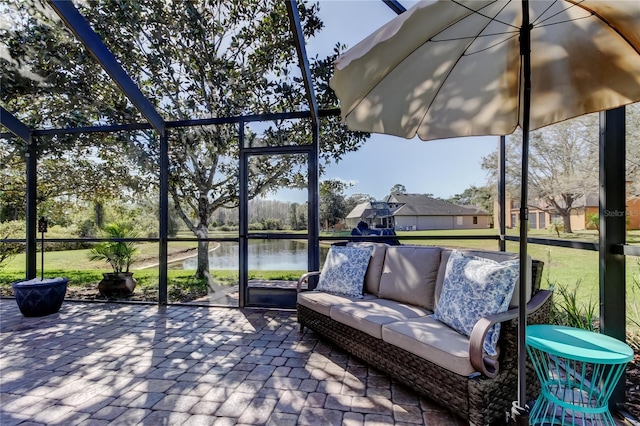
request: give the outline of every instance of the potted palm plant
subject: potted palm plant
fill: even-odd
[[[103,273],[103,277],[98,286],[99,293],[105,296],[126,296],[132,294],[136,285],[136,281],[133,277],[133,273],[129,271],[129,267],[135,260],[135,255],[138,250],[135,246],[135,243],[130,241],[120,241],[123,239],[136,238],[138,234],[129,223],[119,221],[106,224],[103,230],[104,237],[116,240],[117,241],[107,241],[96,244],[90,251],[89,258],[92,261],[100,261],[107,262],[112,268],[113,272]]]

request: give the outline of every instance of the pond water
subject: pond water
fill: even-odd
[[[249,247],[248,266],[249,270],[307,270],[307,242],[298,240],[265,240],[249,240]],[[238,269],[239,244],[235,242],[215,242],[216,248],[209,253],[210,270],[229,270]],[[195,256],[169,265],[171,269],[195,270],[197,265],[197,259]],[[326,249],[321,249],[321,259],[326,255]]]

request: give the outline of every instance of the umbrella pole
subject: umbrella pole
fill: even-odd
[[[523,98],[522,129],[523,133],[522,148],[520,209],[520,251],[519,304],[518,329],[518,399],[512,410],[512,415],[518,425],[528,425],[528,411],[526,405],[526,393],[527,389],[526,380],[526,298],[527,268],[528,208],[529,130],[531,95],[531,72],[530,53],[531,41],[530,37],[529,0],[522,0],[522,24],[520,32],[520,52],[522,59],[523,90],[524,88]]]

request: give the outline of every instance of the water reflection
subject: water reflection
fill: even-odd
[[[248,269],[253,270],[307,270],[307,242],[302,240],[249,240]],[[239,254],[239,245],[235,242],[211,243],[214,248],[209,254],[209,265],[211,270],[231,270],[239,268],[238,258]],[[168,265],[172,269],[196,270],[197,266],[197,258],[196,256]],[[321,259],[327,254],[321,248]]]

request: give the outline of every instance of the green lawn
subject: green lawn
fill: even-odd
[[[543,285],[558,285],[573,286],[579,283],[581,300],[585,301],[591,298],[597,301],[598,295],[599,270],[598,252],[560,247],[554,247],[536,244],[528,244],[528,252],[531,257],[545,262],[543,278]],[[425,231],[398,232],[400,239],[404,236],[428,236],[436,239],[412,240],[405,240],[406,243],[425,244],[459,248],[498,250],[498,240],[461,240],[437,239],[438,236],[473,235],[495,235],[496,231],[492,229],[469,231],[467,230]],[[640,259],[633,256],[627,256],[627,282],[632,285],[635,279],[640,281]],[[597,233],[588,231],[570,234],[561,234],[561,239],[571,239],[581,241],[597,241]],[[530,237],[555,238],[556,235],[544,230],[529,231]],[[519,252],[519,243],[507,241],[507,251]],[[630,234],[629,239],[633,241],[640,239],[640,232],[635,231]],[[518,236],[518,230],[508,230],[507,235]]]
[[[543,287],[558,286],[565,286],[571,289],[579,286],[576,294],[580,304],[598,303],[599,299],[599,290],[598,253],[593,251],[529,244],[528,251],[532,257],[544,261]],[[62,275],[69,276],[71,285],[95,286],[101,278],[101,272],[108,272],[108,267],[88,261],[87,255],[88,250],[45,252],[45,275],[49,277]],[[492,229],[484,230],[410,231],[399,231],[398,235],[401,240],[403,236],[430,237],[417,240],[404,240],[404,243],[423,244],[462,248],[498,250],[498,240],[464,240],[437,238],[444,236],[469,235],[496,235],[496,231]],[[640,323],[640,257],[627,256],[627,312]],[[148,285],[157,287],[158,268],[136,270],[140,263],[152,263],[152,258],[157,258],[158,246],[154,243],[146,243],[138,245],[140,262],[132,266],[140,286]],[[9,289],[9,284],[24,277],[25,256],[22,254],[9,261],[0,272],[0,288]],[[277,279],[295,280],[303,271],[250,271],[250,278]],[[193,271],[169,270],[170,285],[192,286],[204,284],[192,281]],[[196,242],[170,242],[169,247],[169,254],[178,256],[188,250],[195,254]],[[583,241],[596,241],[597,233],[588,231],[574,234],[563,234],[562,238]],[[220,282],[237,283],[237,271],[214,271]],[[531,231],[529,235],[533,237],[555,238],[549,231]],[[640,241],[640,232],[636,231],[628,235],[628,240],[633,243]],[[507,242],[507,250],[517,252],[520,248],[518,242]],[[510,235],[518,235],[517,230],[508,230]],[[40,253],[36,262],[40,267]],[[237,236],[231,233],[226,236]]]
[[[598,293],[598,253],[594,251],[581,250],[559,247],[552,247],[529,243],[528,250],[532,257],[545,262],[543,284],[580,285],[582,300],[597,299]],[[398,236],[430,237],[429,239],[405,240],[405,243],[423,244],[462,248],[498,250],[497,240],[461,240],[437,239],[438,236],[473,235],[495,235],[496,230],[490,229],[483,230],[399,231]],[[46,252],[44,257],[45,265],[45,272],[48,276],[57,270],[62,271],[107,271],[109,267],[88,261],[88,250],[75,250],[71,251]],[[24,272],[25,254],[20,254],[11,260],[0,272],[0,283],[5,283]],[[132,269],[136,270],[140,264],[158,257],[158,246],[154,243],[138,244],[138,263],[133,265]],[[633,283],[634,279],[640,279],[640,258],[629,256],[627,260],[627,283]],[[178,255],[185,250],[195,250],[197,242],[170,242],[169,247],[169,254]],[[578,233],[561,235],[565,239],[570,238],[583,241],[594,241],[598,236],[593,232]],[[547,231],[531,231],[529,236],[549,238],[555,236]],[[515,242],[507,242],[507,251],[519,252],[519,244]],[[629,236],[631,240],[640,239],[640,232],[636,231]],[[509,230],[509,235],[517,235],[517,230]],[[40,267],[40,252],[36,262]]]
[[[528,244],[528,252],[531,257],[545,262],[542,281],[542,288],[558,287],[562,286],[572,291],[576,289],[575,294],[579,306],[586,309],[589,304],[595,304],[596,316],[599,308],[599,261],[598,252],[560,247],[554,247],[536,244]],[[471,231],[464,230],[428,231],[397,232],[402,242],[402,236],[429,236],[429,239],[419,240],[406,240],[405,243],[424,244],[460,248],[498,250],[498,240],[462,240],[436,239],[440,236],[470,235],[495,235],[495,229]],[[640,330],[640,258],[633,256],[627,256],[626,261],[627,315],[631,327],[636,330]],[[597,233],[589,231],[571,234],[561,234],[561,238],[579,241],[597,241]],[[556,238],[556,235],[544,230],[529,231],[529,236],[543,238]],[[631,231],[627,237],[627,241],[636,245],[640,240],[640,231]],[[519,252],[519,243],[507,241],[507,251]],[[516,229],[507,231],[507,235],[519,235]],[[557,294],[553,301],[558,302],[561,298]]]

